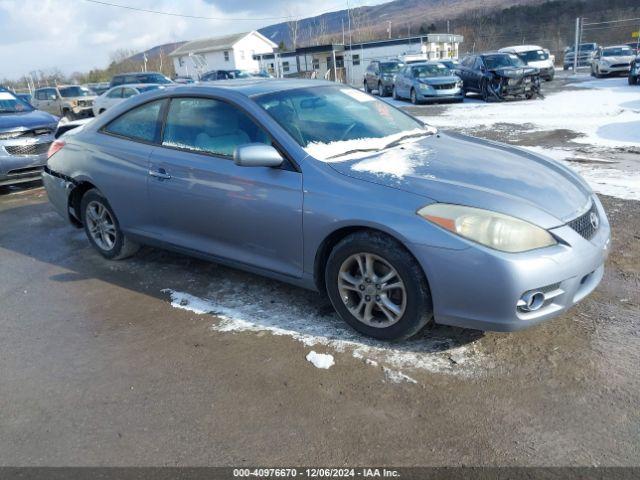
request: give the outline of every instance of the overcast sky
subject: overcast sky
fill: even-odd
[[[252,30],[285,20],[264,18],[292,15],[307,17],[320,13],[346,8],[348,0],[326,0],[319,2],[300,0],[144,0],[104,0],[112,3],[181,14],[221,18],[221,20],[201,20],[158,15],[99,5],[82,0],[0,0],[0,79],[4,77],[14,79],[34,70],[49,70],[56,67],[66,73],[89,70],[94,67],[104,68],[108,63],[110,52],[120,48],[127,48],[139,51],[164,43]],[[351,0],[350,6],[381,3],[382,0]],[[249,21],[240,20],[247,17]]]

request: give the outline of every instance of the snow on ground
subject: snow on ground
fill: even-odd
[[[421,118],[435,127],[463,129],[468,128],[488,127],[500,123],[526,125],[532,130],[547,131],[562,129],[572,130],[583,135],[572,142],[613,148],[628,146],[640,147],[640,89],[628,86],[626,78],[612,78],[573,83],[569,86],[574,88],[550,94],[543,100],[537,99],[498,103],[487,103],[466,99],[464,103],[452,105],[441,115]]]
[[[169,294],[172,306],[206,316],[212,322],[211,329],[220,332],[268,332],[277,336],[288,336],[308,346],[322,346],[338,352],[347,352],[367,365],[381,369],[386,368],[398,372],[401,368],[474,377],[484,367],[483,356],[477,349],[474,342],[455,340],[433,329],[427,336],[396,343],[381,342],[359,335],[333,314],[324,314],[302,297],[297,290],[274,290],[267,282],[262,286],[252,286],[250,294],[237,282],[226,281],[216,284],[206,299],[183,292],[164,288],[163,292]]]
[[[335,364],[334,357],[331,355],[318,353],[312,350],[307,354],[306,359],[316,367],[320,369],[328,369]]]
[[[597,165],[598,164],[611,164],[610,160],[597,157],[586,157],[569,149],[555,149],[539,147],[522,147],[534,153],[543,155],[564,163],[579,173],[589,184],[596,193],[607,195],[630,200],[640,200],[640,171],[625,171]]]

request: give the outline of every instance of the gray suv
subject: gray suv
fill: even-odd
[[[391,94],[393,87],[395,75],[403,65],[401,62],[393,60],[383,61],[373,60],[367,68],[364,78],[364,88],[367,93],[371,93],[375,89],[380,96],[387,96]]]
[[[47,158],[46,154],[53,140],[53,135],[57,122],[57,118],[45,112],[34,109],[29,103],[17,97],[11,92],[0,87],[0,186],[31,181],[39,179]]]

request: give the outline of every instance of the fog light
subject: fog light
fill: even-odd
[[[544,305],[545,301],[545,294],[539,291],[530,291],[523,295],[518,303],[518,308],[523,311],[530,312],[538,310]]]

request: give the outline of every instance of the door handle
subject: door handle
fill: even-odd
[[[171,175],[167,174],[165,170],[166,169],[161,168],[156,171],[157,170],[149,170],[148,173],[149,175],[157,178],[163,180],[167,180],[172,178]]]

